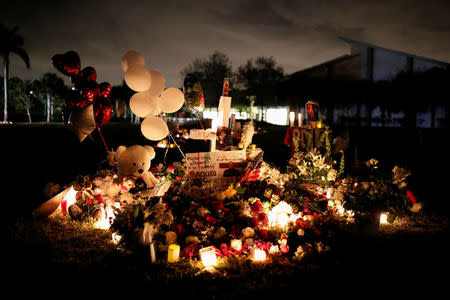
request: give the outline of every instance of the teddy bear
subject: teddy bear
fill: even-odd
[[[117,163],[118,174],[119,176],[128,177],[135,179],[142,178],[148,188],[154,187],[158,182],[154,175],[149,171],[151,165],[151,161],[155,156],[155,152],[152,146],[145,145],[147,146],[135,145],[128,147],[122,145],[118,147],[115,153],[115,159]]]

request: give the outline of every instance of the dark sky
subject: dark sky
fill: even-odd
[[[1,5],[0,22],[10,27],[18,24],[25,39],[25,47],[31,58],[31,70],[26,69],[23,62],[13,56],[11,66],[11,75],[32,79],[47,71],[58,73],[51,64],[50,58],[55,54],[73,50],[80,54],[82,67],[92,66],[96,69],[98,82],[107,81],[114,85],[121,83],[124,75],[121,66],[121,58],[127,50],[137,50],[146,58],[148,69],[160,71],[166,77],[166,86],[182,86],[180,71],[196,58],[206,58],[216,50],[226,53],[230,57],[234,70],[249,58],[260,56],[273,56],[288,74],[350,52],[348,45],[337,37],[342,36],[417,55],[450,62],[450,0],[401,0],[355,1],[351,0],[329,1],[282,1],[278,0],[222,1],[192,1],[170,0],[161,1],[129,0],[118,1],[106,0],[17,1],[10,0],[11,4]]]

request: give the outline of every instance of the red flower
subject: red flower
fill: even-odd
[[[167,172],[172,173],[174,172],[174,167],[173,166],[169,166],[167,169]]]
[[[251,211],[253,214],[257,214],[261,212],[262,208],[262,206],[258,199],[256,202],[251,205]]]
[[[268,236],[268,234],[267,230],[262,229],[258,231],[258,233],[261,238],[261,239],[266,240],[267,240]]]
[[[222,251],[223,255],[228,257],[232,256],[232,253],[229,251],[228,246],[226,243],[222,243],[220,246],[220,250]]]
[[[258,216],[258,221],[261,222],[266,223],[268,222],[268,218],[266,213],[259,213]]]
[[[204,219],[206,219],[206,221],[212,224],[216,224],[217,220],[213,217],[208,216]]]
[[[415,197],[411,191],[409,189],[408,191],[407,189],[406,194],[408,198],[411,202],[411,203],[415,204],[417,202]]]
[[[173,230],[177,233],[178,237],[180,235],[183,235],[185,232],[185,230],[182,224],[175,224],[173,226]]]
[[[199,245],[195,243],[191,243],[183,249],[182,256],[186,258],[192,259],[193,257],[197,257],[200,247]]]
[[[180,176],[176,176],[176,180],[181,180],[183,178]]]
[[[223,209],[224,207],[224,205],[222,201],[218,200],[214,201],[213,200],[211,204],[213,208],[218,209]]]
[[[215,249],[216,257],[220,257],[219,258],[223,256],[223,255],[220,249],[216,248]]]

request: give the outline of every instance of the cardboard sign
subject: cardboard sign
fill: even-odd
[[[299,151],[305,151],[308,146],[312,148],[319,148],[320,144],[320,140],[326,129],[322,128],[313,128],[315,129],[304,127],[289,127],[284,140],[284,144],[291,147],[291,156],[295,153],[296,144],[297,142],[297,147]],[[307,144],[310,143],[310,145]]]
[[[246,166],[246,154],[244,150],[239,151],[220,151],[212,152],[190,153],[186,153],[187,163],[187,174],[193,178],[200,178],[203,183],[212,182],[220,186],[225,186],[232,182],[235,182],[243,176],[244,169]]]

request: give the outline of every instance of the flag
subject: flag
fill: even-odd
[[[261,170],[260,170],[263,160],[263,151],[261,151],[248,165],[244,175],[242,179],[240,180],[241,184],[243,182],[255,181],[259,179]]]

